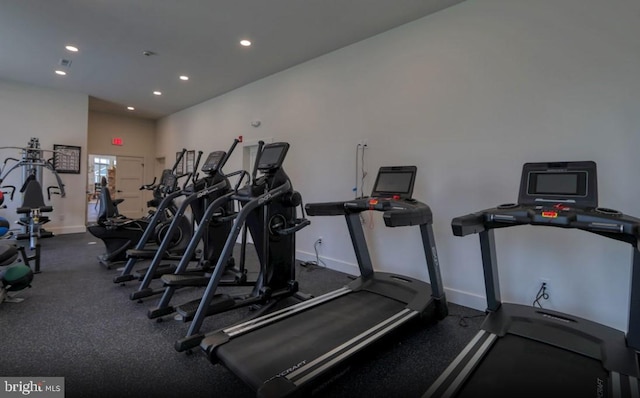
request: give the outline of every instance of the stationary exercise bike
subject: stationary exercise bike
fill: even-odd
[[[98,256],[98,261],[108,269],[125,262],[128,258],[127,251],[137,245],[143,237],[146,230],[150,227],[152,233],[144,241],[143,246],[160,242],[166,233],[167,228],[177,211],[177,206],[174,200],[163,200],[173,193],[179,191],[178,179],[184,176],[176,174],[177,165],[186,151],[184,148],[181,154],[173,168],[164,170],[159,183],[144,185],[139,189],[153,190],[153,199],[146,204],[150,207],[154,207],[147,216],[137,219],[132,219],[120,215],[117,207],[124,199],[112,199],[105,180],[103,181],[100,196],[100,208],[97,222],[87,227],[90,233],[104,242],[106,252]],[[181,217],[178,232],[173,235],[169,249],[178,254],[183,251],[191,236],[193,227],[187,217]]]
[[[106,251],[98,256],[98,261],[108,269],[126,260],[126,250],[135,242],[139,240],[148,223],[146,219],[131,219],[121,215],[117,207],[124,199],[112,199],[109,189],[107,185],[107,180],[103,176],[102,180],[99,201],[100,206],[96,223],[88,226],[87,229],[94,236],[102,240],[105,246]]]

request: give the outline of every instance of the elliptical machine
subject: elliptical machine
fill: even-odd
[[[301,195],[293,189],[292,183],[282,167],[283,162],[289,149],[289,144],[284,142],[265,144],[260,142],[251,184],[211,202],[195,234],[194,239],[201,235],[209,222],[220,222],[214,217],[216,210],[232,199],[241,205],[241,211],[230,216],[234,220],[233,225],[209,280],[202,298],[176,307],[167,307],[175,310],[185,322],[192,321],[185,337],[175,342],[175,349],[181,352],[196,347],[204,336],[200,331],[205,317],[241,307],[252,306],[260,307],[256,315],[263,313],[269,309],[281,299],[298,293],[298,284],[295,278],[295,233],[311,223],[305,218]],[[217,289],[225,272],[225,265],[231,257],[238,237],[245,224],[252,237],[260,265],[258,278],[249,294],[241,295],[231,295],[218,293]],[[301,205],[302,218],[297,218],[295,210]],[[194,250],[196,245],[190,245],[185,255],[189,255],[189,249]],[[263,176],[257,177],[257,172],[262,172]],[[171,283],[170,279],[164,279],[165,283]],[[230,217],[221,217],[223,221]]]
[[[178,266],[172,265],[164,266],[160,265],[161,261],[167,259],[166,250],[168,239],[178,227],[176,220],[167,228],[166,236],[161,242],[145,274],[139,289],[130,295],[131,300],[137,300],[164,292],[165,288],[155,289],[150,287],[152,280],[165,275],[179,272],[183,278],[192,278],[191,282],[202,279],[209,280],[205,276],[218,259],[223,248],[224,240],[230,232],[233,220],[227,216],[234,213],[233,202],[228,201],[215,210],[219,218],[217,222],[208,224],[208,227],[201,227],[203,216],[208,205],[220,197],[227,196],[234,191],[229,178],[237,175],[241,175],[236,184],[236,189],[242,181],[246,171],[242,170],[228,174],[223,174],[222,169],[239,141],[236,138],[228,152],[220,151],[211,152],[202,167],[205,177],[195,180],[193,184],[181,191],[185,196],[175,216],[179,217],[190,207],[194,220],[199,225],[198,229],[202,233],[193,236],[182,256],[176,260],[180,262]],[[235,268],[235,262],[232,257],[227,264],[227,269],[232,275],[230,284],[242,284],[246,279],[244,269],[243,258],[239,268]],[[198,259],[194,247],[198,247],[202,243],[202,253]],[[187,269],[188,264],[197,259],[197,266]],[[129,251],[130,257],[137,257],[136,249]],[[116,278],[115,282],[119,282],[123,278]],[[203,286],[201,281],[200,284],[191,286]]]

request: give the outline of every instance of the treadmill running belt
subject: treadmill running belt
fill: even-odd
[[[256,390],[266,381],[291,368],[309,362],[402,310],[407,304],[364,291],[350,293],[273,324],[236,338],[220,346],[217,351],[217,356],[230,370]]]
[[[600,361],[579,354],[515,335],[507,334],[496,342],[462,388],[459,397],[490,397],[494,398],[511,397],[525,398],[530,397],[596,397],[607,396],[608,386],[607,387],[608,373],[602,366]]]

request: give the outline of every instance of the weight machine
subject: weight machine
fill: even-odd
[[[21,153],[21,159],[9,157],[5,159],[0,169],[0,189],[7,190],[12,201],[17,187],[11,185],[1,186],[7,176],[17,169],[22,168],[22,185],[20,189],[22,196],[22,205],[15,210],[21,216],[17,222],[22,228],[21,233],[14,236],[18,240],[29,239],[29,248],[36,253],[28,257],[28,261],[34,260],[34,273],[40,273],[40,246],[39,239],[53,237],[53,233],[45,230],[42,226],[51,220],[43,214],[53,211],[53,207],[45,205],[42,183],[43,168],[49,170],[54,176],[57,182],[57,186],[50,186],[46,189],[48,201],[54,195],[66,196],[64,185],[53,164],[52,159],[44,159],[44,153],[56,153],[52,150],[42,149],[38,138],[31,138],[26,147],[5,146],[0,149],[19,149]],[[16,162],[9,167],[9,161]]]

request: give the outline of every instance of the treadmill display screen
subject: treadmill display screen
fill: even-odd
[[[383,167],[379,170],[371,196],[374,197],[387,197],[396,195],[403,199],[410,198],[413,192],[413,187],[415,182],[416,170],[415,166],[402,166],[398,167]]]
[[[544,173],[531,173],[530,177],[528,194],[533,195],[554,195],[574,197],[583,197],[587,195],[587,179],[586,172],[566,172],[560,173],[546,172]]]
[[[384,173],[380,175],[375,188],[374,191],[382,192],[395,193],[408,193],[412,176],[411,173]]]
[[[523,164],[518,200],[518,205],[537,206],[552,203],[564,203],[579,208],[598,208],[597,179],[597,167],[594,161],[570,161],[568,162],[532,162]]]

